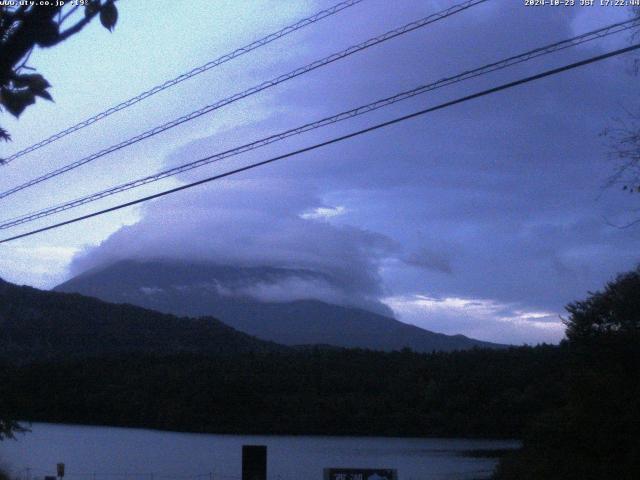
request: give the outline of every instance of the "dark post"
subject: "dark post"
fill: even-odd
[[[242,480],[267,480],[267,447],[262,445],[244,445],[242,448]]]

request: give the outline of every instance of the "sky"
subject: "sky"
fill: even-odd
[[[167,197],[45,233],[0,245],[0,278],[47,289],[83,271],[121,259],[172,259],[242,266],[270,266],[317,272],[322,284],[292,277],[277,285],[256,285],[256,296],[277,301],[311,298],[387,311],[399,320],[438,332],[512,344],[558,342],[563,336],[564,306],[601,288],[607,281],[639,264],[640,227],[618,228],[636,217],[638,198],[606,185],[616,166],[605,131],[639,107],[633,54],[622,56],[453,107]],[[171,166],[178,165],[479,66],[627,18],[630,12],[620,7],[526,7],[521,1],[491,0],[469,10],[371,48],[230,105],[52,180],[1,200],[2,220],[61,202]],[[95,23],[60,46],[35,52],[29,64],[49,79],[55,103],[40,101],[17,120],[1,113],[0,122],[12,134],[13,143],[0,145],[0,156],[8,155],[164,81],[331,5],[331,1],[171,1],[119,1],[120,18],[113,34]],[[360,4],[198,76],[0,168],[0,189],[4,190],[170,120],[360,42],[453,5],[456,1],[366,0]],[[423,95],[367,115],[306,134],[30,224],[1,232],[8,236],[113,205],[300,148],[509,81],[631,44],[632,36],[626,32]]]

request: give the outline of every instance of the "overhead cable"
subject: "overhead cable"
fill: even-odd
[[[242,47],[195,68],[172,79],[166,81],[80,122],[62,130],[40,141],[1,160],[0,164],[5,164],[56,141],[68,135],[91,125],[115,113],[131,106],[193,77],[257,49],[294,32],[340,12],[365,0],[347,0],[339,3],[330,8],[320,11],[309,17],[303,19],[276,32],[270,34]]]
[[[443,78],[435,82],[406,91],[312,122],[218,153],[209,156],[108,188],[104,190],[50,207],[11,218],[0,222],[0,229],[6,229],[58,213],[154,182],[241,154],[285,139],[297,135],[362,115],[437,89],[493,72],[590,41],[640,26],[640,20],[623,22],[589,32],[558,42],[503,59],[453,76]]]
[[[126,140],[28,181],[20,185],[0,193],[0,199],[75,169],[109,154],[149,138],[245,98],[319,68],[381,43],[447,18],[489,0],[469,0],[400,27],[328,56],[287,73],[221,100],[166,123],[153,128]]]
[[[0,240],[0,244],[23,238],[95,217],[185,190],[189,189],[243,172],[333,144],[412,119],[436,111],[525,84],[610,58],[639,49],[640,43],[624,48],[615,50],[577,62],[549,70],[530,76],[453,100],[384,122],[304,148],[235,169],[187,184],[91,213]]]

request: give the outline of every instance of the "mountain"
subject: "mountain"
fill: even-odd
[[[181,318],[130,305],[117,305],[76,294],[43,291],[29,287],[16,285],[0,280],[0,359],[25,362],[71,356],[78,357],[131,353],[164,354],[190,353],[197,354],[227,354],[284,350],[285,347],[262,341],[240,332],[211,317],[197,318]]]
[[[463,350],[475,347],[502,347],[497,345],[468,338],[462,335],[446,335],[436,333],[403,323],[387,316],[357,308],[340,306],[315,300],[302,300],[290,302],[271,302],[257,300],[246,293],[252,285],[268,286],[291,277],[313,279],[313,272],[267,267],[241,268],[198,263],[183,263],[164,261],[128,261],[116,262],[106,267],[85,272],[54,288],[59,292],[75,292],[117,303],[128,303],[163,312],[191,316],[211,315],[236,329],[262,339],[286,345],[320,344],[353,348],[365,348],[390,351],[406,348],[419,352]]]

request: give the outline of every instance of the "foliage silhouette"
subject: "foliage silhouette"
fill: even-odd
[[[586,300],[570,304],[567,308],[570,315],[567,321],[567,402],[565,406],[539,417],[530,427],[521,452],[503,461],[495,474],[498,479],[578,479],[620,480],[640,478],[640,354],[640,266],[607,284],[603,291],[590,294]]]
[[[97,16],[104,27],[110,31],[115,27],[118,17],[118,11],[113,0],[87,0],[82,7],[78,4],[74,5],[68,2],[64,5],[42,5],[37,2],[19,2],[15,5],[0,5],[0,105],[14,116],[19,117],[27,107],[35,103],[37,98],[53,100],[49,92],[50,84],[42,75],[33,72],[32,68],[27,65],[30,56],[35,48],[51,48],[81,31]],[[0,140],[10,141],[10,134],[0,127]],[[80,15],[80,8],[84,8],[84,15]],[[69,25],[70,20],[75,21]]]
[[[557,393],[562,383],[563,350],[552,345],[495,350],[475,350],[443,353],[419,354],[407,350],[392,353],[319,347],[273,352],[258,352],[239,355],[131,355],[49,361],[17,366],[6,363],[0,370],[3,391],[19,418],[34,421],[131,426],[185,431],[227,433],[496,437],[518,437],[530,420],[544,412],[558,407]]]

